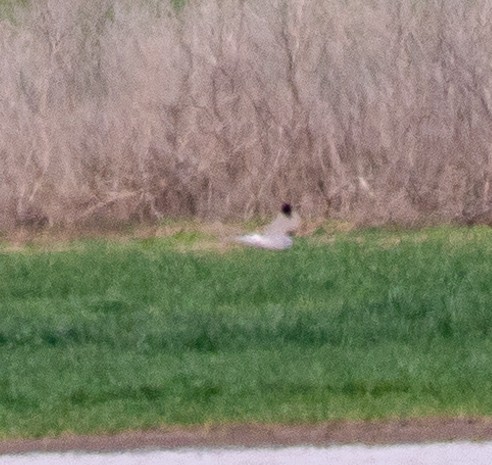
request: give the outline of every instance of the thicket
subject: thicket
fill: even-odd
[[[492,2],[488,0],[371,0],[191,0],[177,9],[167,2],[110,0],[37,0],[0,19],[0,229],[33,226],[152,220],[173,216],[226,219],[270,213],[283,200],[293,201],[303,216],[333,216],[366,224],[459,221],[489,208],[492,197]]]

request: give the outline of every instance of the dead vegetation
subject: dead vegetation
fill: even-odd
[[[0,20],[0,220],[1,230],[151,221],[169,217],[193,217],[210,220],[243,219],[274,212],[282,199],[295,202],[303,217],[332,217],[364,224],[441,222],[446,221],[471,222],[490,207],[492,198],[492,48],[492,3],[487,0],[372,1],[208,0],[188,3],[178,11],[165,2],[128,2],[121,0],[40,0],[16,14],[16,20]]]

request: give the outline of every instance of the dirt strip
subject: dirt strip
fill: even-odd
[[[249,447],[311,445],[322,446],[357,443],[370,444],[387,444],[455,441],[475,441],[492,440],[492,418],[425,418],[421,419],[376,421],[336,421],[313,425],[261,425],[263,424],[207,426],[160,429],[145,431],[126,432],[113,435],[86,436],[68,435],[56,438],[0,440],[0,454],[23,453],[37,451],[59,452],[68,451],[117,451],[148,448],[169,449],[187,447],[211,447],[232,446]]]

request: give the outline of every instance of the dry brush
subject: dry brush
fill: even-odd
[[[180,10],[160,1],[130,2],[122,0],[38,0],[0,24],[0,229],[138,221],[183,216],[220,219],[244,218],[274,210],[281,200],[292,200],[305,216],[331,216],[367,224],[460,221],[488,209],[492,200],[492,0],[428,0],[424,1],[364,0],[191,0]]]

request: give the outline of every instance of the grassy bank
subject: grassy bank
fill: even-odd
[[[97,240],[57,244],[58,252],[27,245],[14,252],[6,242],[0,248],[0,437],[9,437],[111,431],[171,424],[230,422],[314,422],[328,419],[492,414],[492,313],[489,306],[492,289],[492,232],[484,228],[462,229],[440,228],[405,232],[370,230],[316,235],[298,240],[293,249],[282,253],[239,249],[201,250],[200,244],[214,244],[214,238],[199,232],[178,233],[167,237],[123,241]]]

